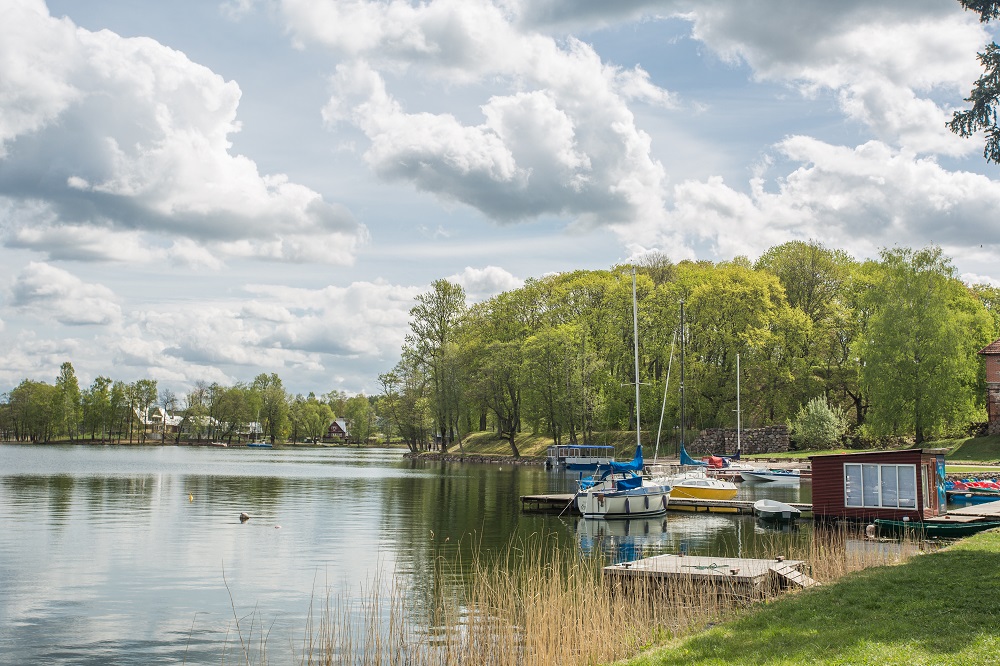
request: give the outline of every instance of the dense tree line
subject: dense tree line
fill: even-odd
[[[736,355],[740,355],[743,422],[747,427],[789,422],[817,396],[848,417],[851,433],[862,438],[912,437],[916,442],[961,431],[984,416],[984,375],[977,351],[998,335],[1000,290],[984,285],[966,286],[939,248],[883,250],[878,260],[860,261],[815,242],[792,242],[772,248],[755,263],[741,257],[729,262],[671,262],[661,256],[649,256],[638,267],[639,336],[644,430],[657,430],[668,365],[677,360],[680,302],[686,305],[686,430],[736,425]],[[524,286],[468,307],[461,287],[441,279],[411,309],[411,330],[396,368],[380,377],[384,416],[415,449],[432,436],[445,450],[473,431],[492,430],[509,441],[516,456],[515,434],[524,431],[550,435],[557,443],[591,442],[594,432],[634,428],[630,267],[621,266],[605,271],[578,271],[529,280]],[[679,395],[675,375],[663,406],[667,422],[679,426]]]
[[[845,416],[850,434],[861,439],[912,438],[917,444],[931,437],[960,433],[984,416],[984,368],[976,352],[1000,334],[1000,289],[984,285],[965,286],[939,247],[885,249],[876,260],[859,261],[815,242],[794,241],[769,249],[755,264],[742,256],[728,262],[671,262],[661,255],[648,256],[637,268],[642,430],[657,431],[661,411],[673,440],[680,425],[677,371],[664,391],[669,367],[678,361],[680,303],[685,302],[686,432],[736,425],[737,354],[739,359],[743,427],[795,422],[802,413],[814,419],[820,407]],[[402,441],[415,451],[435,446],[447,450],[472,432],[492,431],[507,440],[514,456],[518,432],[548,435],[558,443],[590,443],[606,431],[635,430],[631,266],[619,266],[605,271],[576,271],[527,280],[524,286],[469,306],[462,286],[438,279],[410,310],[410,330],[395,368],[379,376],[380,396],[289,395],[277,374],[260,374],[253,381],[226,386],[201,382],[180,399],[147,378],[128,383],[101,376],[82,390],[68,361],[53,385],[27,379],[0,400],[0,437],[24,441],[67,439],[143,441],[150,429],[140,416],[155,406],[182,419],[179,436],[233,442],[245,437],[264,437],[272,442],[321,438],[334,417],[349,420],[351,441],[364,442],[374,437]]]
[[[272,442],[318,440],[324,437],[331,422],[340,416],[350,422],[349,441],[363,443],[377,430],[374,400],[363,395],[351,396],[335,391],[319,397],[287,394],[277,374],[260,374],[251,382],[228,386],[198,382],[191,391],[180,399],[168,388],[158,392],[156,380],[142,379],[129,383],[98,375],[89,388],[81,389],[71,363],[65,362],[54,385],[27,379],[0,399],[0,438],[11,441],[49,442],[59,440],[119,443],[145,442],[148,438],[222,441],[228,444],[262,438]],[[177,427],[165,427],[164,415],[172,417]]]

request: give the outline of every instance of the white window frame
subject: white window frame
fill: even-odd
[[[917,501],[916,464],[845,463],[843,471],[844,487],[844,506],[851,508],[868,508],[917,509]],[[889,503],[888,498],[883,498],[883,478],[895,480],[895,503]],[[912,496],[904,496],[904,491],[900,484],[901,480],[912,481],[912,486],[907,491],[912,490]],[[860,487],[852,493],[850,477],[861,479]],[[874,479],[871,475],[875,472]]]

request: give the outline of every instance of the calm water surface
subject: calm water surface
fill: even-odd
[[[235,616],[246,633],[248,622],[262,620],[269,629],[267,653],[271,663],[295,663],[313,598],[322,601],[330,590],[360,595],[376,578],[397,575],[414,588],[429,587],[435,558],[475,544],[489,552],[544,533],[562,547],[619,559],[664,552],[721,555],[749,554],[762,536],[771,543],[776,537],[747,517],[674,513],[660,519],[604,522],[519,512],[521,494],[572,491],[577,477],[530,467],[411,462],[389,450],[50,446],[0,445],[0,664],[217,664],[238,662]],[[810,501],[810,484],[799,487],[741,486],[739,498],[771,497],[787,501]],[[809,525],[779,538],[808,539]],[[254,517],[241,524],[241,511]]]

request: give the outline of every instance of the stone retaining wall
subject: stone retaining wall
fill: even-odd
[[[787,452],[790,448],[789,432],[787,425],[774,425],[768,427],[744,430],[740,435],[740,447],[743,455],[750,455]],[[736,450],[737,431],[733,429],[712,428],[701,431],[694,442],[686,445],[687,452],[693,457],[709,455],[734,454]]]

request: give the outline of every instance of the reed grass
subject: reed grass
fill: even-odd
[[[665,586],[641,578],[624,582],[604,576],[605,558],[560,547],[554,536],[533,536],[498,553],[472,551],[471,562],[437,557],[431,590],[421,592],[409,587],[406,576],[375,577],[358,596],[328,591],[320,609],[311,609],[297,661],[307,666],[406,664],[412,666],[438,665],[539,666],[605,663],[633,656],[644,649],[690,635],[741,614],[745,609],[763,601],[766,594],[734,595],[690,580]],[[917,542],[879,542],[865,539],[861,529],[840,527],[832,529],[816,528],[812,539],[799,546],[779,533],[759,540],[756,556],[771,558],[779,555],[808,562],[812,578],[827,584],[859,569],[900,563],[922,550]]]

